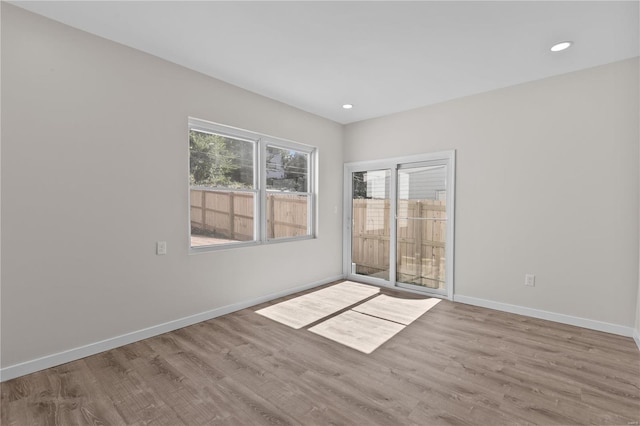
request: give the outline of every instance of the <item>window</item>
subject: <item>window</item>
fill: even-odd
[[[313,171],[315,148],[301,144],[194,119],[189,119],[190,185],[190,244],[192,249],[198,250],[313,237],[314,212]]]
[[[453,297],[453,287],[455,196],[455,150],[410,156],[344,164],[344,217],[343,270],[347,278],[378,285],[395,286],[440,296]]]
[[[308,235],[308,214],[312,196],[309,186],[309,153],[300,151],[290,148],[289,149],[269,144],[266,148],[266,200],[267,240],[296,237]]]

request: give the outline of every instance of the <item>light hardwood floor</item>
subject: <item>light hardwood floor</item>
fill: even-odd
[[[602,424],[637,425],[640,420],[640,353],[632,339],[457,303],[443,301],[370,355],[365,355],[303,329],[295,330],[253,313],[267,303],[1,384],[1,425],[214,425],[291,424],[400,425],[463,424],[486,425],[515,424]],[[383,290],[385,294],[410,298],[415,296]]]

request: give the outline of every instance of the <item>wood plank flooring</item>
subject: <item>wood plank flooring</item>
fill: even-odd
[[[368,356],[303,329],[295,330],[254,313],[257,309],[287,299],[283,298],[57,367],[2,383],[0,423],[4,426],[22,425],[297,425],[418,425],[459,424],[464,425],[565,424],[637,425],[640,420],[640,353],[632,339],[457,303],[443,301]],[[383,294],[411,298],[417,296],[383,290]]]

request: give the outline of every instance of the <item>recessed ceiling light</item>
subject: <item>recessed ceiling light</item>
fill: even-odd
[[[562,51],[568,48],[572,45],[572,42],[570,41],[563,41],[552,46],[550,50],[553,52],[557,52]]]
[[[345,109],[352,109],[353,107],[353,105],[351,104],[346,104],[342,105],[342,108]]]

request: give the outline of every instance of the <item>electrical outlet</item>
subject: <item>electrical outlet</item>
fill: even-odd
[[[535,285],[535,275],[533,274],[525,274],[525,281],[524,285],[534,287]]]
[[[166,255],[167,253],[167,245],[166,241],[158,241],[156,245],[156,254],[159,255]]]

